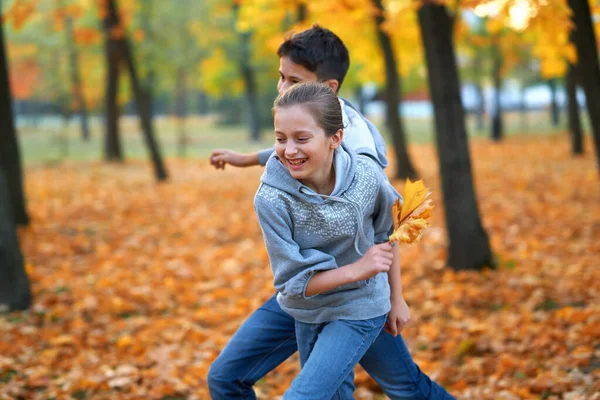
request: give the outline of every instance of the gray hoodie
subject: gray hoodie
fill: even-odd
[[[262,230],[274,277],[274,285],[278,292],[277,299],[283,310],[300,322],[319,323],[340,319],[357,320],[371,319],[390,311],[390,290],[386,273],[381,273],[367,280],[341,286],[329,292],[307,297],[305,292],[308,281],[316,272],[333,269],[358,261],[365,251],[376,243],[386,242],[393,226],[391,211],[392,203],[400,196],[392,187],[379,166],[369,157],[356,154],[344,146],[337,148],[334,158],[336,180],[334,190],[330,196],[320,195],[292,177],[275,153],[268,160],[260,185],[255,197],[255,208]]]

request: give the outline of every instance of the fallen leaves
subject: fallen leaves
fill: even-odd
[[[26,178],[29,208],[33,218],[33,225],[20,233],[34,295],[34,305],[30,311],[0,315],[0,398],[86,398],[161,399],[166,398],[209,399],[206,378],[209,366],[245,318],[275,292],[260,229],[253,215],[252,197],[258,185],[261,169],[215,171],[194,161],[169,161],[174,180],[166,185],[156,185],[145,162],[121,165],[69,164],[52,168],[28,168]],[[411,308],[412,321],[402,332],[414,358],[425,372],[449,389],[459,399],[593,399],[600,390],[600,283],[598,264],[600,249],[600,205],[598,200],[596,164],[592,154],[576,159],[570,157],[568,139],[511,139],[499,145],[477,140],[471,147],[481,216],[499,263],[497,271],[457,272],[444,268],[446,240],[441,206],[432,211],[432,227],[425,230],[419,245],[401,246],[404,295]],[[293,358],[256,385],[260,399],[273,399],[282,394],[298,371],[297,358]],[[421,164],[419,169],[432,191],[431,200],[442,205],[433,146],[412,146]],[[356,377],[358,399],[380,398],[378,387],[359,367]],[[519,164],[505,163],[508,154],[522,154]],[[569,204],[569,214],[564,213],[564,204]],[[393,182],[399,191],[404,183]]]

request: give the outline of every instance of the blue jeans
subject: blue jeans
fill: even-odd
[[[386,319],[386,314],[376,318],[355,321],[339,320],[317,324],[313,324],[296,321],[296,335],[301,367],[300,372],[284,395],[283,400],[324,400],[353,398],[354,386],[353,380],[354,376],[353,369],[380,333]]]
[[[217,359],[213,362],[208,375],[208,382],[210,394],[213,400],[225,400],[234,399],[255,400],[256,396],[252,387],[260,379],[297,351],[295,328],[295,322],[293,318],[281,310],[274,295],[249,317],[230,340]],[[367,351],[359,363],[392,400],[439,400],[454,399],[441,386],[431,381],[427,375],[421,372],[413,360],[401,336],[394,337],[382,331],[379,336]]]

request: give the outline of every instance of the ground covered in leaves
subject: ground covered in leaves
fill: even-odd
[[[76,164],[26,169],[27,197],[33,224],[19,233],[34,294],[34,306],[27,312],[0,315],[0,398],[55,399],[208,399],[206,376],[210,364],[246,316],[273,294],[271,274],[252,203],[262,169],[214,171],[203,161],[169,160],[170,183],[155,184],[149,166],[139,161],[122,165]],[[444,220],[435,150],[432,145],[411,146],[411,154],[436,203],[432,224],[418,245],[401,247],[404,292],[413,317],[403,334],[419,366],[460,399],[599,399],[600,381],[600,182],[594,157],[572,158],[567,137],[513,138],[497,145],[484,140],[474,141],[471,147],[479,209],[499,266],[496,271],[457,273],[446,267]],[[259,399],[274,399],[282,394],[298,370],[297,359],[293,358],[257,384]],[[385,398],[364,372],[358,372],[356,398],[363,399]],[[404,182],[393,182],[400,192]]]

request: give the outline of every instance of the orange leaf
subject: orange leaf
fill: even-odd
[[[392,207],[392,212],[394,224],[394,231],[389,238],[390,242],[395,241],[402,243],[414,243],[419,239],[424,229],[429,225],[427,221],[434,206],[432,200],[427,198],[432,194],[424,185],[421,180],[412,183],[408,178],[404,190],[403,197],[404,201],[401,207],[398,199]]]

